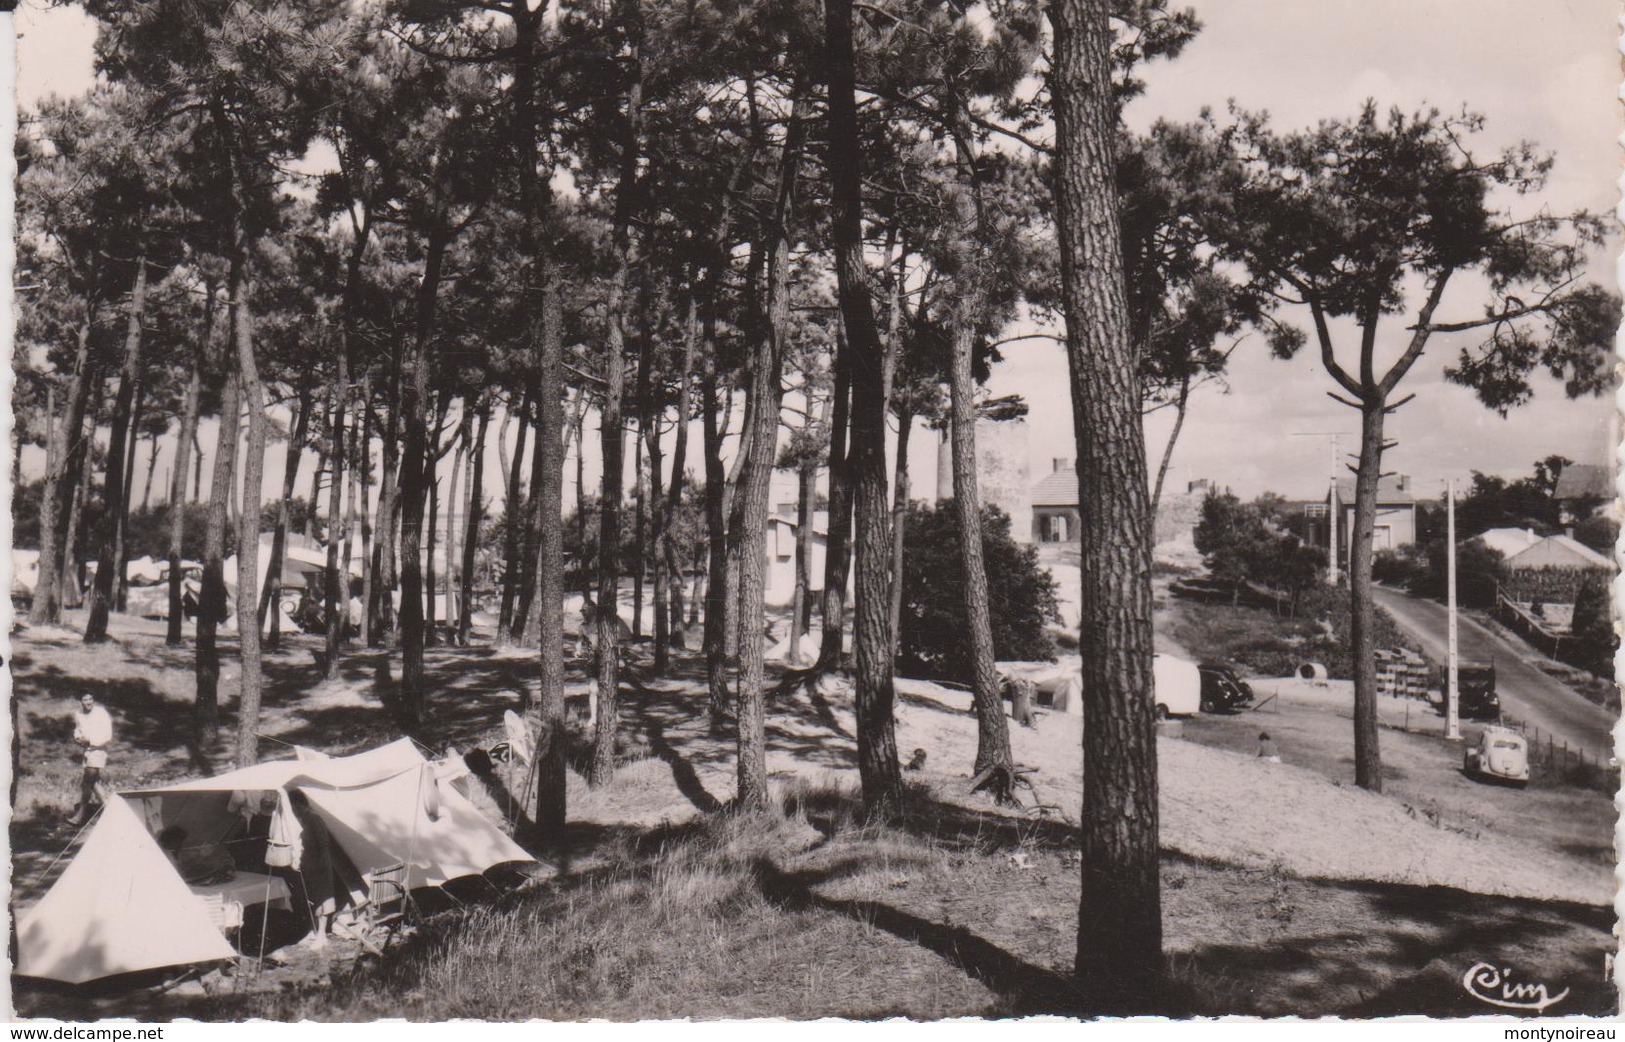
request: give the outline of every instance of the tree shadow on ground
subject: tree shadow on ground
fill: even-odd
[[[681,754],[668,738],[666,728],[669,721],[654,707],[651,693],[634,678],[629,678],[630,685],[639,696],[632,707],[634,718],[639,725],[654,755],[668,765],[678,789],[701,813],[709,814],[722,810],[723,804],[705,788],[704,784],[690,759]]]
[[[1481,895],[1446,888],[1372,883],[1321,883],[1311,885],[1345,893],[1366,910],[1358,929],[1339,925],[1320,931],[1292,935],[1275,944],[1237,943],[1203,945],[1171,957],[1175,977],[1193,1013],[1292,1016],[1311,1009],[1322,1015],[1364,1017],[1415,1015],[1458,1017],[1517,1012],[1490,1004],[1468,992],[1463,979],[1480,962],[1514,970],[1515,983],[1546,983],[1550,996],[1569,988],[1569,995],[1551,1008],[1550,1015],[1614,1015],[1618,996],[1602,973],[1603,953],[1613,950],[1611,913],[1603,908]]]
[[[757,858],[752,869],[763,894],[775,904],[791,912],[823,911],[855,919],[936,953],[1001,996],[1011,1016],[1072,1015],[1076,1010],[1073,989],[1065,977],[1027,962],[961,926],[935,922],[878,901],[830,899],[815,892],[816,887],[845,876],[857,874],[871,867],[869,859],[848,859],[825,869],[787,872],[779,869],[769,858]]]
[[[1033,817],[1017,811],[992,807],[970,807],[939,798],[927,784],[910,782],[905,784],[903,803],[882,820],[891,827],[929,841],[943,849],[984,854],[1010,849],[1031,848],[1074,853],[1081,846],[1077,826],[1050,817]],[[820,787],[794,791],[787,796],[787,810],[804,816],[810,824],[828,837],[867,817],[859,794],[847,789]]]

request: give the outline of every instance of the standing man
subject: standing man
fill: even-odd
[[[107,710],[97,704],[92,693],[86,692],[80,696],[80,706],[74,717],[73,740],[85,751],[79,804],[70,823],[77,827],[86,824],[101,803],[99,791],[100,776],[107,763],[107,749],[113,738],[113,725]]]

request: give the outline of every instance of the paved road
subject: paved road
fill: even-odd
[[[1528,654],[1463,614],[1458,621],[1458,653],[1463,661],[1495,662],[1497,677],[1497,689],[1504,712],[1555,736],[1556,740],[1585,750],[1590,755],[1612,755],[1614,716],[1535,667],[1521,657]],[[1443,605],[1379,587],[1376,591],[1377,603],[1388,610],[1398,623],[1419,641],[1428,655],[1443,664],[1447,658],[1447,611]]]

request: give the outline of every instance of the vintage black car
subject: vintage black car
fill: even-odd
[[[1234,670],[1220,663],[1201,663],[1198,667],[1201,679],[1201,708],[1204,712],[1217,713],[1237,712],[1254,702],[1254,695],[1250,686],[1238,676]]]
[[[1496,686],[1496,672],[1493,664],[1460,662],[1457,667],[1458,685],[1458,715],[1465,720],[1499,720],[1500,709]],[[1448,684],[1447,671],[1442,667],[1439,672],[1437,711],[1441,716],[1447,714]]]
[[[1457,668],[1458,684],[1458,712],[1462,718],[1476,720],[1499,718],[1500,712],[1499,703],[1496,687],[1496,672],[1493,664],[1470,663],[1459,663]]]

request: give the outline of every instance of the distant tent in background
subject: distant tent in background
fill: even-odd
[[[287,822],[286,793],[300,789],[330,832],[343,863],[336,866],[357,897],[363,894],[367,875],[404,863],[408,888],[438,887],[453,879],[480,875],[500,865],[534,860],[472,806],[453,781],[461,761],[446,769],[426,760],[406,738],[354,756],[265,762],[215,777],[119,794],[107,803],[81,850],[43,899],[23,916],[18,928],[18,975],[78,983],[112,975],[236,957],[220,929],[211,920],[203,900],[185,884],[153,838],[166,827],[179,826],[199,842],[216,842],[230,833],[238,817],[233,794],[275,793]]]
[[[131,585],[148,586],[159,583],[167,572],[167,564],[162,566],[149,555],[126,562],[126,578]]]

